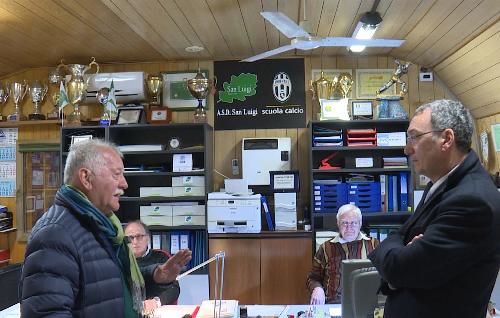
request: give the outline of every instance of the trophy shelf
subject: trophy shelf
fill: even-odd
[[[4,122],[0,122],[0,128],[10,128],[27,126],[38,125],[61,125],[61,120],[57,119],[58,120],[54,119],[55,120],[33,120],[15,121],[7,122],[9,121]]]

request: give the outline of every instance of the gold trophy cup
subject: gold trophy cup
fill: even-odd
[[[352,88],[353,82],[351,74],[347,73],[340,73],[338,77],[338,84],[337,84],[340,89],[341,94],[342,98],[348,98]]]
[[[330,99],[332,95],[334,87],[336,82],[335,83],[336,78],[332,81],[324,77],[324,73],[325,72],[321,71],[320,76],[317,80],[313,81],[311,81],[311,85],[313,93],[313,99]]]
[[[73,106],[73,111],[67,116],[67,120],[68,124],[73,125],[81,125],[81,114],[79,108],[79,104],[85,100],[86,96],[86,91],[90,78],[84,79],[84,74],[89,70],[95,65],[96,67],[96,71],[95,75],[99,73],[99,64],[95,62],[95,58],[93,56],[91,61],[88,65],[78,64],[72,64],[66,65],[62,64],[57,67],[64,66],[70,74],[70,80],[66,82],[66,89],[69,101]]]
[[[1,112],[3,106],[7,100],[10,92],[8,83],[5,85],[3,85],[0,81],[0,121],[4,121],[6,120],[5,116],[3,116]]]
[[[216,84],[216,78],[212,79],[207,79],[201,72],[199,68],[195,78],[187,80],[187,87],[192,96],[198,100],[198,105],[194,113],[194,122],[199,123],[203,123],[207,122],[207,116],[205,108],[203,106],[203,102],[207,97],[209,93]]]
[[[152,106],[160,106],[160,95],[162,91],[162,86],[163,82],[161,77],[159,76],[149,75],[145,81],[148,95],[150,99],[149,105]]]
[[[150,99],[148,112],[147,113],[147,122],[151,124],[165,124],[170,122],[172,118],[171,110],[167,107],[163,107],[161,104],[160,99],[163,87],[163,82],[162,77],[155,75],[150,75],[146,78],[145,83],[148,95]]]

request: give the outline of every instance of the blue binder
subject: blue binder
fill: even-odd
[[[264,211],[269,232],[270,231],[274,231],[274,227],[268,205],[266,197],[262,195],[261,197],[261,201]]]
[[[406,172],[400,172],[400,211],[407,211],[408,209],[408,173]]]

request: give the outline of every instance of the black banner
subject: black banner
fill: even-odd
[[[280,59],[264,60],[248,63],[236,61],[215,61],[214,66],[214,72],[217,79],[217,92],[214,97],[215,105],[215,130],[259,129],[286,128],[304,128],[306,124],[305,87],[304,61],[301,57],[291,59]]]

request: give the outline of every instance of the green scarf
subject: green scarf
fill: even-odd
[[[97,224],[99,228],[111,242],[118,260],[122,274],[122,279],[127,278],[126,281],[129,284],[125,284],[132,297],[132,307],[137,313],[141,314],[143,309],[143,302],[145,298],[145,284],[134,254],[124,241],[124,232],[118,217],[112,212],[107,216],[93,205],[83,193],[74,187],[67,185],[62,185],[57,194],[77,212],[91,217]],[[127,297],[124,297],[125,303],[125,312],[127,312]]]

